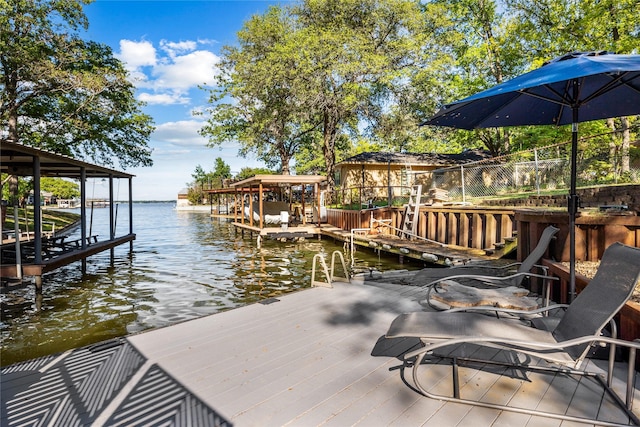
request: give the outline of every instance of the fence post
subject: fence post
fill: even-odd
[[[538,153],[537,148],[534,148],[534,155],[535,173],[536,183],[537,195],[540,195],[540,181],[539,172],[538,157]]]
[[[464,176],[464,165],[462,165],[460,166],[461,172],[461,182],[462,198],[462,202],[465,203],[466,201],[465,183]]]

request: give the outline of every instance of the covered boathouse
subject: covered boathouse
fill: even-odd
[[[226,188],[205,190],[206,194],[221,196],[232,196],[232,203],[226,203],[224,208],[225,216],[231,219],[235,228],[260,236],[281,237],[310,236],[320,234],[320,222],[326,222],[326,210],[322,198],[321,185],[326,182],[326,177],[319,175],[274,175],[260,174],[231,184]]]
[[[58,177],[78,180],[80,184],[81,206],[86,206],[87,200],[86,179],[91,178],[99,178],[108,180],[109,188],[109,199],[108,204],[110,223],[110,232],[106,239],[100,241],[97,236],[87,236],[87,217],[84,207],[80,212],[80,224],[81,236],[79,240],[70,242],[63,236],[43,237],[42,233],[36,232],[32,240],[24,244],[17,238],[5,241],[3,232],[2,249],[2,262],[0,273],[3,285],[11,281],[21,281],[25,277],[34,277],[37,291],[41,291],[43,274],[63,266],[86,258],[97,253],[110,250],[120,245],[129,242],[131,250],[136,236],[133,232],[132,193],[132,179],[134,175],[88,163],[65,156],[19,144],[3,143],[0,147],[1,165],[1,173],[22,177],[32,177],[34,185],[34,230],[41,230],[41,200],[40,181],[41,177]],[[114,179],[123,179],[128,182],[129,228],[127,234],[116,236],[115,229],[114,186]],[[8,206],[7,215],[12,215],[13,206]]]

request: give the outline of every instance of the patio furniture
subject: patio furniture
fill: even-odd
[[[461,398],[458,377],[458,366],[460,362],[496,365],[512,368],[521,373],[543,372],[566,376],[571,375],[595,378],[621,407],[633,423],[640,424],[640,420],[631,412],[633,400],[636,350],[640,347],[640,343],[617,339],[615,324],[612,319],[631,296],[640,277],[640,249],[614,242],[604,253],[598,271],[589,284],[567,308],[562,318],[552,331],[538,329],[511,318],[492,317],[478,312],[462,312],[456,309],[445,312],[415,312],[398,316],[392,323],[385,338],[419,338],[425,346],[404,355],[405,367],[412,366],[415,386],[420,393],[431,398],[496,409],[535,415],[542,415],[539,409],[516,407],[490,401],[484,401]],[[426,362],[436,363],[442,357],[452,360],[453,394],[449,395],[436,394],[420,380],[419,369]],[[621,398],[612,388],[613,370],[616,346],[628,349],[628,366],[626,382],[626,399]],[[606,380],[602,375],[580,369],[592,346],[608,344],[610,350]],[[450,352],[451,347],[470,344],[502,350],[507,357],[491,357],[487,359],[473,360]],[[564,414],[544,413],[547,417],[593,423],[593,420]],[[600,335],[607,324],[611,324],[611,337]],[[499,313],[513,313],[513,311],[492,308],[491,311]],[[597,424],[607,425],[607,421],[598,420]],[[488,357],[486,352],[479,352],[480,356]]]
[[[545,305],[549,305],[549,280],[558,280],[546,274],[546,268],[537,264],[546,251],[551,241],[559,229],[549,224],[544,230],[536,246],[521,263],[513,263],[500,267],[479,266],[471,264],[443,269],[431,269],[427,272],[419,272],[416,277],[421,274],[432,279],[434,274],[438,276],[434,279],[421,286],[428,289],[425,302],[437,310],[443,309],[432,302],[432,292],[439,292],[438,287],[443,283],[456,283],[461,280],[466,284],[486,286],[498,286],[505,287],[509,286],[520,287],[525,277],[537,277],[543,279],[543,293],[545,297]],[[447,303],[450,307],[475,305],[466,299],[461,305],[455,305],[455,299],[449,297],[447,302],[438,297],[439,302]],[[495,304],[487,304],[486,298],[478,298],[476,305],[500,305],[499,301],[495,301]],[[535,267],[543,269],[543,274],[538,274],[530,271]],[[517,265],[517,270],[511,274],[505,275],[511,269]],[[523,304],[530,306],[526,299]]]
[[[438,284],[438,291],[429,293],[427,303],[437,309],[442,309],[436,304],[441,304],[445,308],[487,306],[509,309],[524,310],[532,310],[537,309],[540,305],[537,297],[529,296],[529,291],[522,287],[511,286],[495,288],[484,289],[473,286],[466,286],[454,281],[445,281]],[[433,286],[430,290],[435,289]]]

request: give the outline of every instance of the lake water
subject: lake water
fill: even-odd
[[[175,211],[173,203],[133,203],[134,231],[137,235],[132,253],[127,243],[115,249],[115,262],[111,263],[109,251],[88,258],[86,273],[82,271],[80,261],[43,276],[43,295],[36,297],[33,286],[2,295],[2,316],[0,323],[2,366],[149,329],[164,326],[248,304],[310,286],[313,255],[320,252],[329,254],[337,250],[343,252],[346,263],[350,264],[350,257],[342,245],[330,239],[285,243],[266,239],[259,248],[247,232],[244,237],[228,221],[212,218],[207,214]],[[408,267],[398,265],[395,257],[381,258],[366,249],[355,253],[355,268],[386,270]],[[87,212],[92,234],[97,234],[104,240],[108,234],[108,209],[95,209],[92,215]],[[115,235],[128,234],[128,204],[119,204]]]

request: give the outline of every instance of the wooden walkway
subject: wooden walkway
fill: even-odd
[[[417,301],[422,294],[417,287],[381,282],[365,284],[355,282],[350,284],[335,284],[333,288],[313,288],[237,309],[65,353],[7,367],[2,372],[2,425],[93,425],[286,426],[550,426],[571,425],[556,420],[442,402],[422,397],[403,378],[399,355],[418,344],[410,340],[387,340],[383,336],[392,320],[399,313],[424,309]],[[462,393],[485,400],[506,401],[529,407],[586,415],[599,414],[611,422],[627,422],[590,384],[563,377],[541,378],[537,374],[515,379],[486,371],[460,368]],[[426,372],[436,389],[450,389],[450,366],[432,365]],[[625,365],[615,375],[624,378]],[[599,362],[589,361],[596,370]]]

